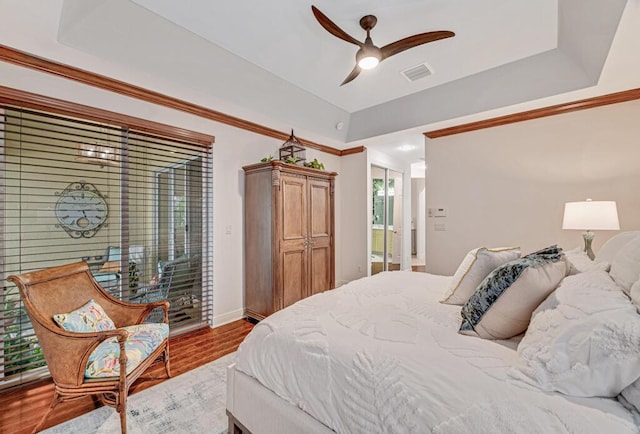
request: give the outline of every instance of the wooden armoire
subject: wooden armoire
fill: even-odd
[[[323,171],[278,161],[272,161],[243,167],[245,174],[245,315],[255,320],[260,320],[281,309],[311,295],[334,288],[335,284],[334,227],[334,189],[336,172]]]

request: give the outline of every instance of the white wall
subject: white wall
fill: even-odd
[[[452,274],[468,250],[480,246],[519,245],[525,253],[555,243],[566,249],[583,245],[580,231],[561,230],[564,202],[586,200],[617,200],[621,230],[640,230],[640,147],[637,142],[640,135],[640,101],[633,101],[436,139],[426,139],[426,159],[428,166],[426,182],[426,207],[448,207],[447,218],[427,218],[427,271],[438,274]],[[613,231],[598,231],[594,243],[595,253],[603,242],[617,232]],[[446,224],[446,231],[434,231],[434,222]]]
[[[425,178],[412,178],[411,181],[412,185],[411,189],[412,193],[411,198],[411,212],[412,226],[415,227],[416,233],[416,256],[419,261],[424,261],[425,257]]]
[[[335,218],[340,220],[341,231],[337,236],[341,243],[342,266],[342,273],[337,275],[336,286],[361,277],[368,275],[369,263],[369,249],[367,248],[370,231],[369,227],[371,214],[368,196],[369,186],[367,152],[341,157],[341,171],[336,180],[340,187],[339,189],[341,209]]]

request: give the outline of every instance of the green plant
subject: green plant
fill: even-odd
[[[128,269],[129,279],[129,288],[137,288],[139,280],[139,273],[138,271],[136,262],[131,261],[130,260]]]
[[[37,339],[33,334],[32,329],[25,310],[21,303],[17,293],[11,293],[11,289],[8,289],[5,298],[2,315],[5,318],[4,323],[3,338],[4,350],[4,375],[7,376],[13,375],[40,367],[46,364],[42,355]]]
[[[305,163],[304,162],[304,166],[312,168],[321,170],[325,170],[325,168],[324,164],[320,162],[315,158],[313,159],[315,160]]]
[[[137,288],[139,280],[139,271],[138,271],[136,262],[132,261],[129,262],[128,271],[129,282],[128,284],[129,288]],[[121,274],[122,273],[118,272],[117,271],[116,276],[120,280]]]
[[[269,157],[265,157],[260,160],[262,163],[271,161],[275,158],[271,155],[267,156]]]
[[[295,156],[290,156],[285,159],[284,162],[290,164],[296,164],[299,160],[299,158],[298,157],[294,155]]]

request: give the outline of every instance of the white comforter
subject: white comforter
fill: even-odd
[[[422,273],[390,272],[352,282],[340,288],[311,297],[275,314],[259,323],[238,350],[236,367],[334,430],[341,433],[600,433],[635,433],[639,431],[632,415],[615,400],[600,398],[572,398],[559,394],[543,392],[509,377],[506,372],[517,355],[514,349],[518,341],[495,342],[458,334],[460,308],[438,303],[449,278]]]

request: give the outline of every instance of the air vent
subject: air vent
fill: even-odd
[[[413,82],[426,77],[432,75],[432,69],[425,63],[415,66],[411,67],[401,72],[401,73],[408,81]]]

